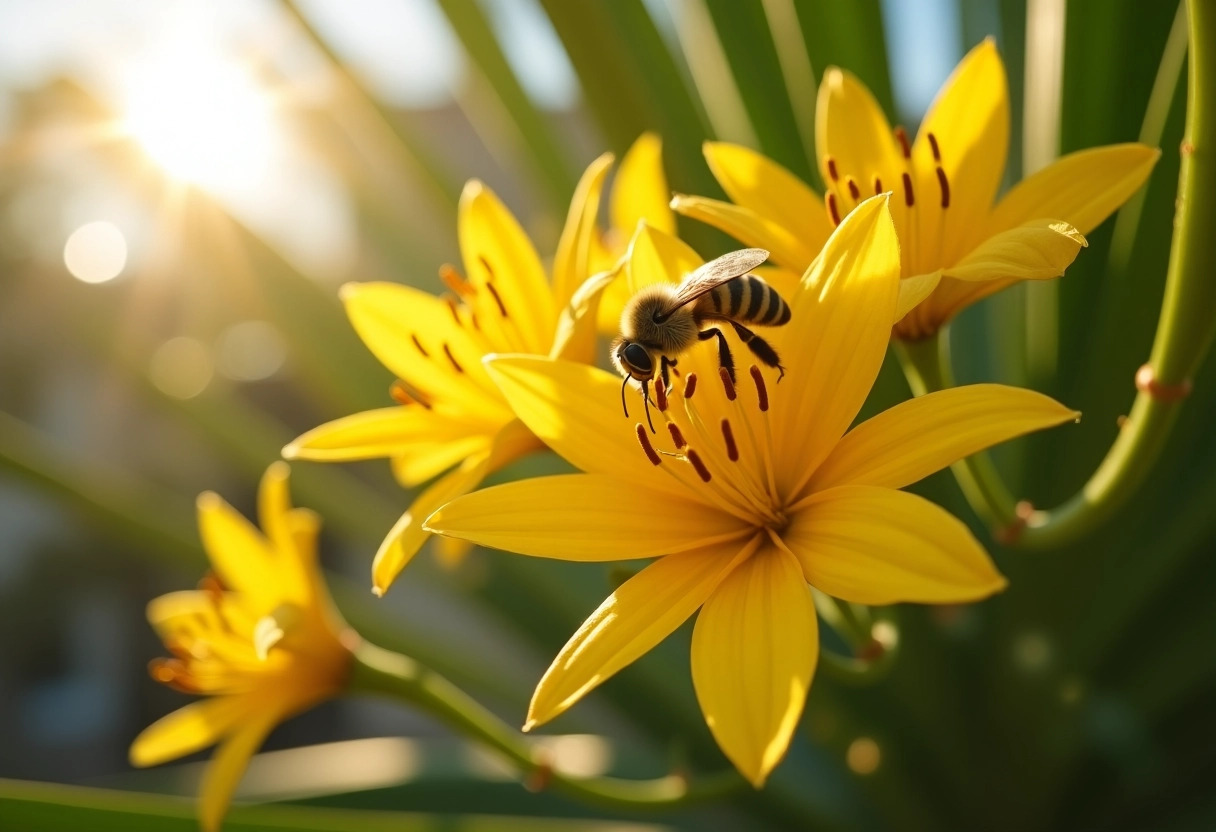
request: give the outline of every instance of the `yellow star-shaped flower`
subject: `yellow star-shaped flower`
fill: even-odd
[[[972,49],[946,82],[911,144],[901,127],[893,130],[869,90],[849,72],[830,67],[822,77],[816,113],[816,136],[821,174],[829,189],[822,197],[783,168],[754,151],[732,144],[710,143],[704,148],[708,163],[733,204],[699,197],[677,196],[672,203],[676,211],[715,225],[748,245],[770,249],[775,262],[800,273],[812,261],[834,226],[868,195],[892,191],[891,207],[903,251],[902,276],[914,282],[907,290],[923,300],[896,324],[894,335],[914,340],[934,333],[965,307],[1018,281],[1058,278],[1085,244],[1084,236],[1123,204],[1147,180],[1160,151],[1133,142],[1071,153],[1022,181],[997,201],[1005,166],[1009,128],[1009,102],[1004,66],[991,39]]]
[[[886,195],[862,202],[829,237],[822,255],[789,297],[792,323],[766,334],[787,367],[781,384],[773,371],[752,366],[733,385],[705,344],[681,357],[679,389],[658,389],[659,433],[621,417],[620,379],[591,366],[526,356],[501,356],[487,365],[508,403],[533,433],[585,473],[530,479],[475,492],[448,503],[425,521],[431,531],[527,555],[585,561],[658,558],[614,591],[563,648],[532,696],[526,729],[552,720],[613,674],[644,654],[700,609],[692,641],[693,682],[707,722],[724,753],[758,787],[783,757],[802,710],[818,657],[817,623],[809,586],[848,601],[870,604],[967,602],[986,597],[1006,585],[983,549],[960,521],[921,497],[897,490],[983,448],[1021,434],[1075,419],[1078,414],[1039,394],[998,385],[965,386],[907,401],[849,430],[879,371],[897,308],[901,257]],[[701,262],[684,244],[652,231],[652,246],[672,281]],[[634,259],[649,248],[637,238]]]
[[[259,501],[261,532],[213,492],[198,499],[200,534],[214,571],[197,590],[169,593],[150,602],[147,615],[173,657],[154,661],[149,668],[154,679],[182,691],[208,697],[171,713],[144,730],[131,745],[130,760],[136,766],[156,765],[220,743],[201,785],[200,819],[203,830],[217,831],[248,761],[271,730],[282,721],[342,692],[351,670],[351,654],[339,638],[345,627],[333,606],[320,575],[316,549],[319,520],[311,511],[291,507],[286,463],[272,464],[262,479]]]

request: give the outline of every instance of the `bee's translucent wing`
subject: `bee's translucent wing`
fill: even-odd
[[[680,285],[671,303],[663,312],[664,319],[677,309],[695,300],[716,287],[746,274],[766,261],[769,256],[769,251],[758,248],[748,248],[726,254],[704,264],[688,275]]]

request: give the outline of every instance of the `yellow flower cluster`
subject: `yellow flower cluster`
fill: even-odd
[[[596,159],[581,180],[549,270],[516,220],[483,184],[470,182],[460,202],[458,224],[463,270],[441,271],[451,293],[441,298],[398,284],[352,284],[341,292],[351,323],[393,377],[394,406],[344,417],[308,432],[283,449],[286,458],[331,461],[388,457],[401,484],[411,489],[433,479],[388,534],[372,565],[372,588],[383,594],[431,534],[542,558],[648,561],[595,610],[559,653],[533,695],[524,730],[552,720],[694,616],[691,674],[706,723],[727,757],[758,788],[782,759],[798,724],[819,656],[818,622],[811,590],[858,604],[971,602],[1001,591],[1006,581],[962,521],[903,488],[969,455],[1018,435],[1075,420],[1079,414],[1038,393],[994,384],[959,387],[912,399],[855,425],[892,338],[915,339],[935,333],[965,306],[1016,281],[1059,277],[1085,244],[1084,237],[1143,184],[1159,154],[1138,144],[1105,147],[1068,156],[996,198],[1004,172],[1010,113],[1003,66],[990,41],[968,54],[942,90],[913,141],[888,122],[866,88],[844,70],[827,70],[819,94],[816,135],[826,193],[820,196],[779,166],[743,146],[707,143],[705,157],[731,202],[677,195],[671,207],[769,252],[768,294],[737,275],[689,293],[689,274],[706,275],[702,258],[676,236],[657,137],[642,136],[616,172],[606,231],[597,217],[612,159]],[[313,515],[288,505],[281,462],[263,481],[261,535],[214,495],[199,500],[203,537],[219,578],[203,590],[158,598],[149,613],[174,657],[153,666],[156,679],[212,697],[152,725],[131,748],[134,762],[150,765],[223,740],[204,793],[204,825],[215,827],[245,761],[274,723],[342,690],[350,656],[315,570]],[[679,366],[633,386],[597,366],[594,333],[628,324],[633,296],[677,297],[691,295],[680,316],[725,330],[671,356]],[[477,489],[485,477],[521,456],[547,446],[581,471]],[[621,415],[622,396],[655,413],[657,428]],[[773,293],[788,305],[788,323],[756,334],[742,324],[779,320]],[[674,306],[650,322],[656,327],[679,317]]]

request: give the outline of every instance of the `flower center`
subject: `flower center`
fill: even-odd
[[[661,430],[653,441],[644,423],[634,425],[638,441],[647,460],[690,490],[706,495],[724,510],[763,529],[782,530],[788,521],[776,485],[770,413],[770,396],[760,367],[752,365],[748,370],[756,398],[740,397],[738,386],[724,367],[719,372],[723,402],[710,389],[696,398],[699,377],[693,372],[684,377],[682,394],[674,396],[660,377],[655,384],[655,404],[666,426],[666,437]]]

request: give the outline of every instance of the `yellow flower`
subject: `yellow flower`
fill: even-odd
[[[453,293],[441,298],[409,286],[390,283],[347,284],[341,292],[348,316],[364,343],[398,379],[391,390],[400,405],[359,413],[321,425],[296,439],[282,451],[287,459],[342,461],[389,457],[400,484],[411,488],[444,474],[418,496],[389,533],[375,556],[372,569],[373,591],[382,594],[430,536],[420,522],[442,504],[477,487],[486,476],[543,445],[517,420],[481,363],[484,355],[500,352],[555,355],[582,361],[594,360],[594,303],[580,307],[578,290],[592,273],[612,268],[639,217],[671,217],[665,206],[666,190],[658,165],[659,141],[649,134],[639,139],[624,161],[611,204],[614,226],[604,235],[596,225],[601,195],[613,157],[606,153],[590,165],[576,190],[554,260],[551,284],[539,256],[517,221],[490,190],[475,180],[466,185],[459,204],[458,236],[467,279],[448,266],[440,274]],[[460,559],[462,549],[447,548],[445,560]],[[573,325],[579,314],[588,318],[587,326]],[[627,230],[615,225],[616,221],[631,223]]]
[[[342,692],[351,669],[351,654],[339,638],[345,626],[335,611],[318,570],[316,547],[319,519],[312,511],[291,507],[286,463],[275,463],[264,474],[259,495],[260,532],[215,493],[204,493],[198,500],[200,534],[214,571],[196,590],[170,593],[150,602],[147,616],[174,658],[156,660],[149,666],[153,678],[178,690],[210,697],[175,711],[144,730],[131,745],[130,761],[140,767],[159,764],[220,743],[204,778],[200,798],[200,820],[204,830],[217,830],[249,759],[276,724]]]
[[[967,602],[985,597],[1006,585],[981,546],[958,519],[918,496],[897,490],[998,441],[1077,418],[1076,413],[1037,393],[996,385],[975,385],[933,393],[899,405],[847,431],[879,372],[897,305],[900,255],[886,195],[863,203],[836,230],[791,299],[792,323],[770,335],[787,369],[783,383],[756,366],[740,372],[737,388],[718,369],[715,351],[703,346],[681,357],[682,383],[655,396],[663,421],[653,438],[643,424],[621,418],[620,379],[587,365],[527,357],[502,356],[488,365],[514,410],[536,435],[585,473],[532,479],[482,490],[453,501],[426,520],[432,531],[528,555],[579,561],[657,558],[612,594],[568,642],[541,681],[531,701],[526,730],[553,719],[606,679],[652,648],[700,608],[691,644],[693,681],[707,724],[724,752],[757,787],[783,756],[800,716],[817,660],[817,624],[808,584],[838,598],[866,604]],[[684,270],[700,261],[685,249],[684,260]]]
[[[1018,281],[1059,277],[1085,244],[1084,236],[1118,208],[1147,180],[1160,151],[1133,142],[1071,153],[1019,183],[993,204],[1004,173],[1009,131],[1009,101],[1003,64],[993,42],[987,39],[966,56],[939,93],[911,146],[902,128],[892,131],[881,109],[866,87],[848,72],[832,67],[823,76],[817,104],[816,139],[822,176],[830,188],[823,198],[771,160],[738,145],[707,143],[705,153],[711,169],[734,204],[697,197],[677,196],[672,205],[677,211],[715,225],[747,244],[769,249],[777,263],[801,272],[812,260],[834,226],[861,200],[872,194],[893,191],[892,209],[903,252],[902,275],[920,280],[919,293],[933,292],[896,325],[895,336],[912,339],[931,335],[966,306]]]

